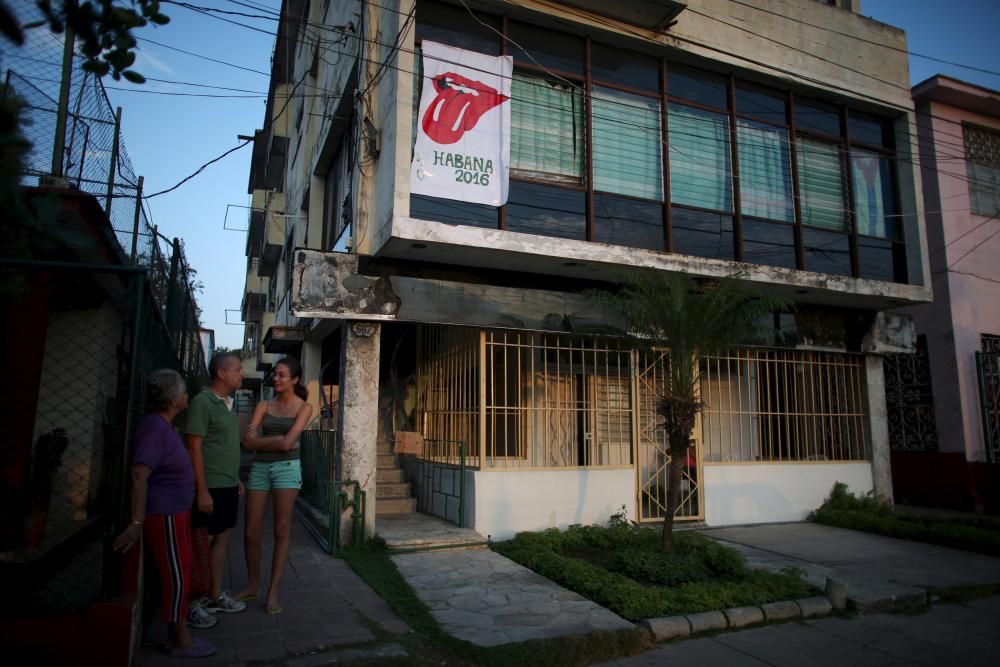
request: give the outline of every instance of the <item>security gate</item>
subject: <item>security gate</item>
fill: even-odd
[[[975,352],[979,383],[980,401],[984,438],[984,447],[986,452],[987,460],[995,463],[1000,462],[1000,350]]]
[[[638,477],[639,501],[639,521],[660,521],[666,516],[667,494],[669,487],[669,465],[671,460],[663,418],[656,411],[658,399],[664,387],[669,363],[665,353],[638,354],[636,381],[636,414],[637,442],[636,468]],[[698,520],[704,518],[704,509],[701,495],[701,417],[695,420],[695,429],[692,435],[693,443],[689,450],[681,481],[681,503],[675,516],[676,520]]]

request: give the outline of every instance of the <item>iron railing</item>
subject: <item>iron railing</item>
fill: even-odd
[[[984,446],[987,460],[994,463],[1000,463],[1000,351],[976,352],[975,356],[979,383],[980,405],[983,432]]]

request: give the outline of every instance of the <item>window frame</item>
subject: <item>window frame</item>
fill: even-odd
[[[664,252],[676,253],[677,240],[673,217],[675,210],[729,217],[731,221],[732,261],[744,261],[744,219],[791,227],[794,244],[794,261],[784,261],[770,266],[793,266],[798,270],[810,270],[804,244],[805,235],[815,230],[845,235],[850,254],[850,277],[864,278],[860,260],[859,237],[874,239],[891,250],[892,280],[898,283],[907,283],[905,241],[902,223],[893,225],[897,233],[879,237],[859,234],[851,165],[855,151],[873,152],[888,159],[890,192],[895,208],[892,214],[898,217],[901,204],[897,158],[892,127],[893,119],[868,110],[852,109],[866,119],[880,119],[884,124],[883,145],[874,145],[861,141],[852,141],[849,130],[852,107],[816,96],[817,90],[800,97],[794,89],[782,89],[780,83],[739,77],[671,60],[634,49],[637,54],[656,59],[659,71],[659,91],[596,77],[593,62],[594,47],[622,49],[587,36],[572,35],[584,41],[582,72],[543,68],[520,57],[515,64],[515,71],[532,76],[564,78],[583,89],[584,170],[579,184],[511,172],[510,182],[534,183],[585,193],[586,241],[597,242],[596,224],[601,217],[594,204],[596,197],[610,196],[660,206]],[[661,200],[597,189],[595,182],[593,98],[595,87],[656,100],[660,110]],[[729,119],[730,181],[732,212],[673,203],[671,194],[669,110],[671,104],[679,104],[725,115]],[[748,215],[742,211],[739,146],[739,120],[786,131],[790,177],[792,220]],[[845,228],[841,230],[806,225],[803,220],[800,166],[798,152],[801,138],[838,146],[842,167]],[[710,106],[670,94],[670,67],[682,68],[687,76],[702,72],[715,81],[725,81],[726,108]],[[784,122],[737,108],[737,88],[764,93],[785,100]],[[797,122],[797,104],[812,105],[837,116],[838,133],[802,126]],[[500,55],[510,55],[516,50],[508,44],[511,17],[493,14],[488,17],[501,26],[497,38]],[[496,208],[497,230],[507,230],[507,205]],[[417,21],[421,18],[418,4]]]

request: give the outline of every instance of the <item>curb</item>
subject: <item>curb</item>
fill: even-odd
[[[762,622],[814,617],[828,615],[835,609],[844,609],[847,603],[847,588],[845,584],[828,578],[826,584],[826,595],[769,603],[757,606],[749,606],[684,615],[645,619],[638,624],[645,628],[657,642],[671,640],[705,632],[740,628]]]

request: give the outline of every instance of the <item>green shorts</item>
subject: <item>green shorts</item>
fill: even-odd
[[[248,490],[255,491],[268,491],[274,489],[301,489],[302,481],[301,460],[295,459],[270,462],[254,462],[250,471],[247,486]]]

